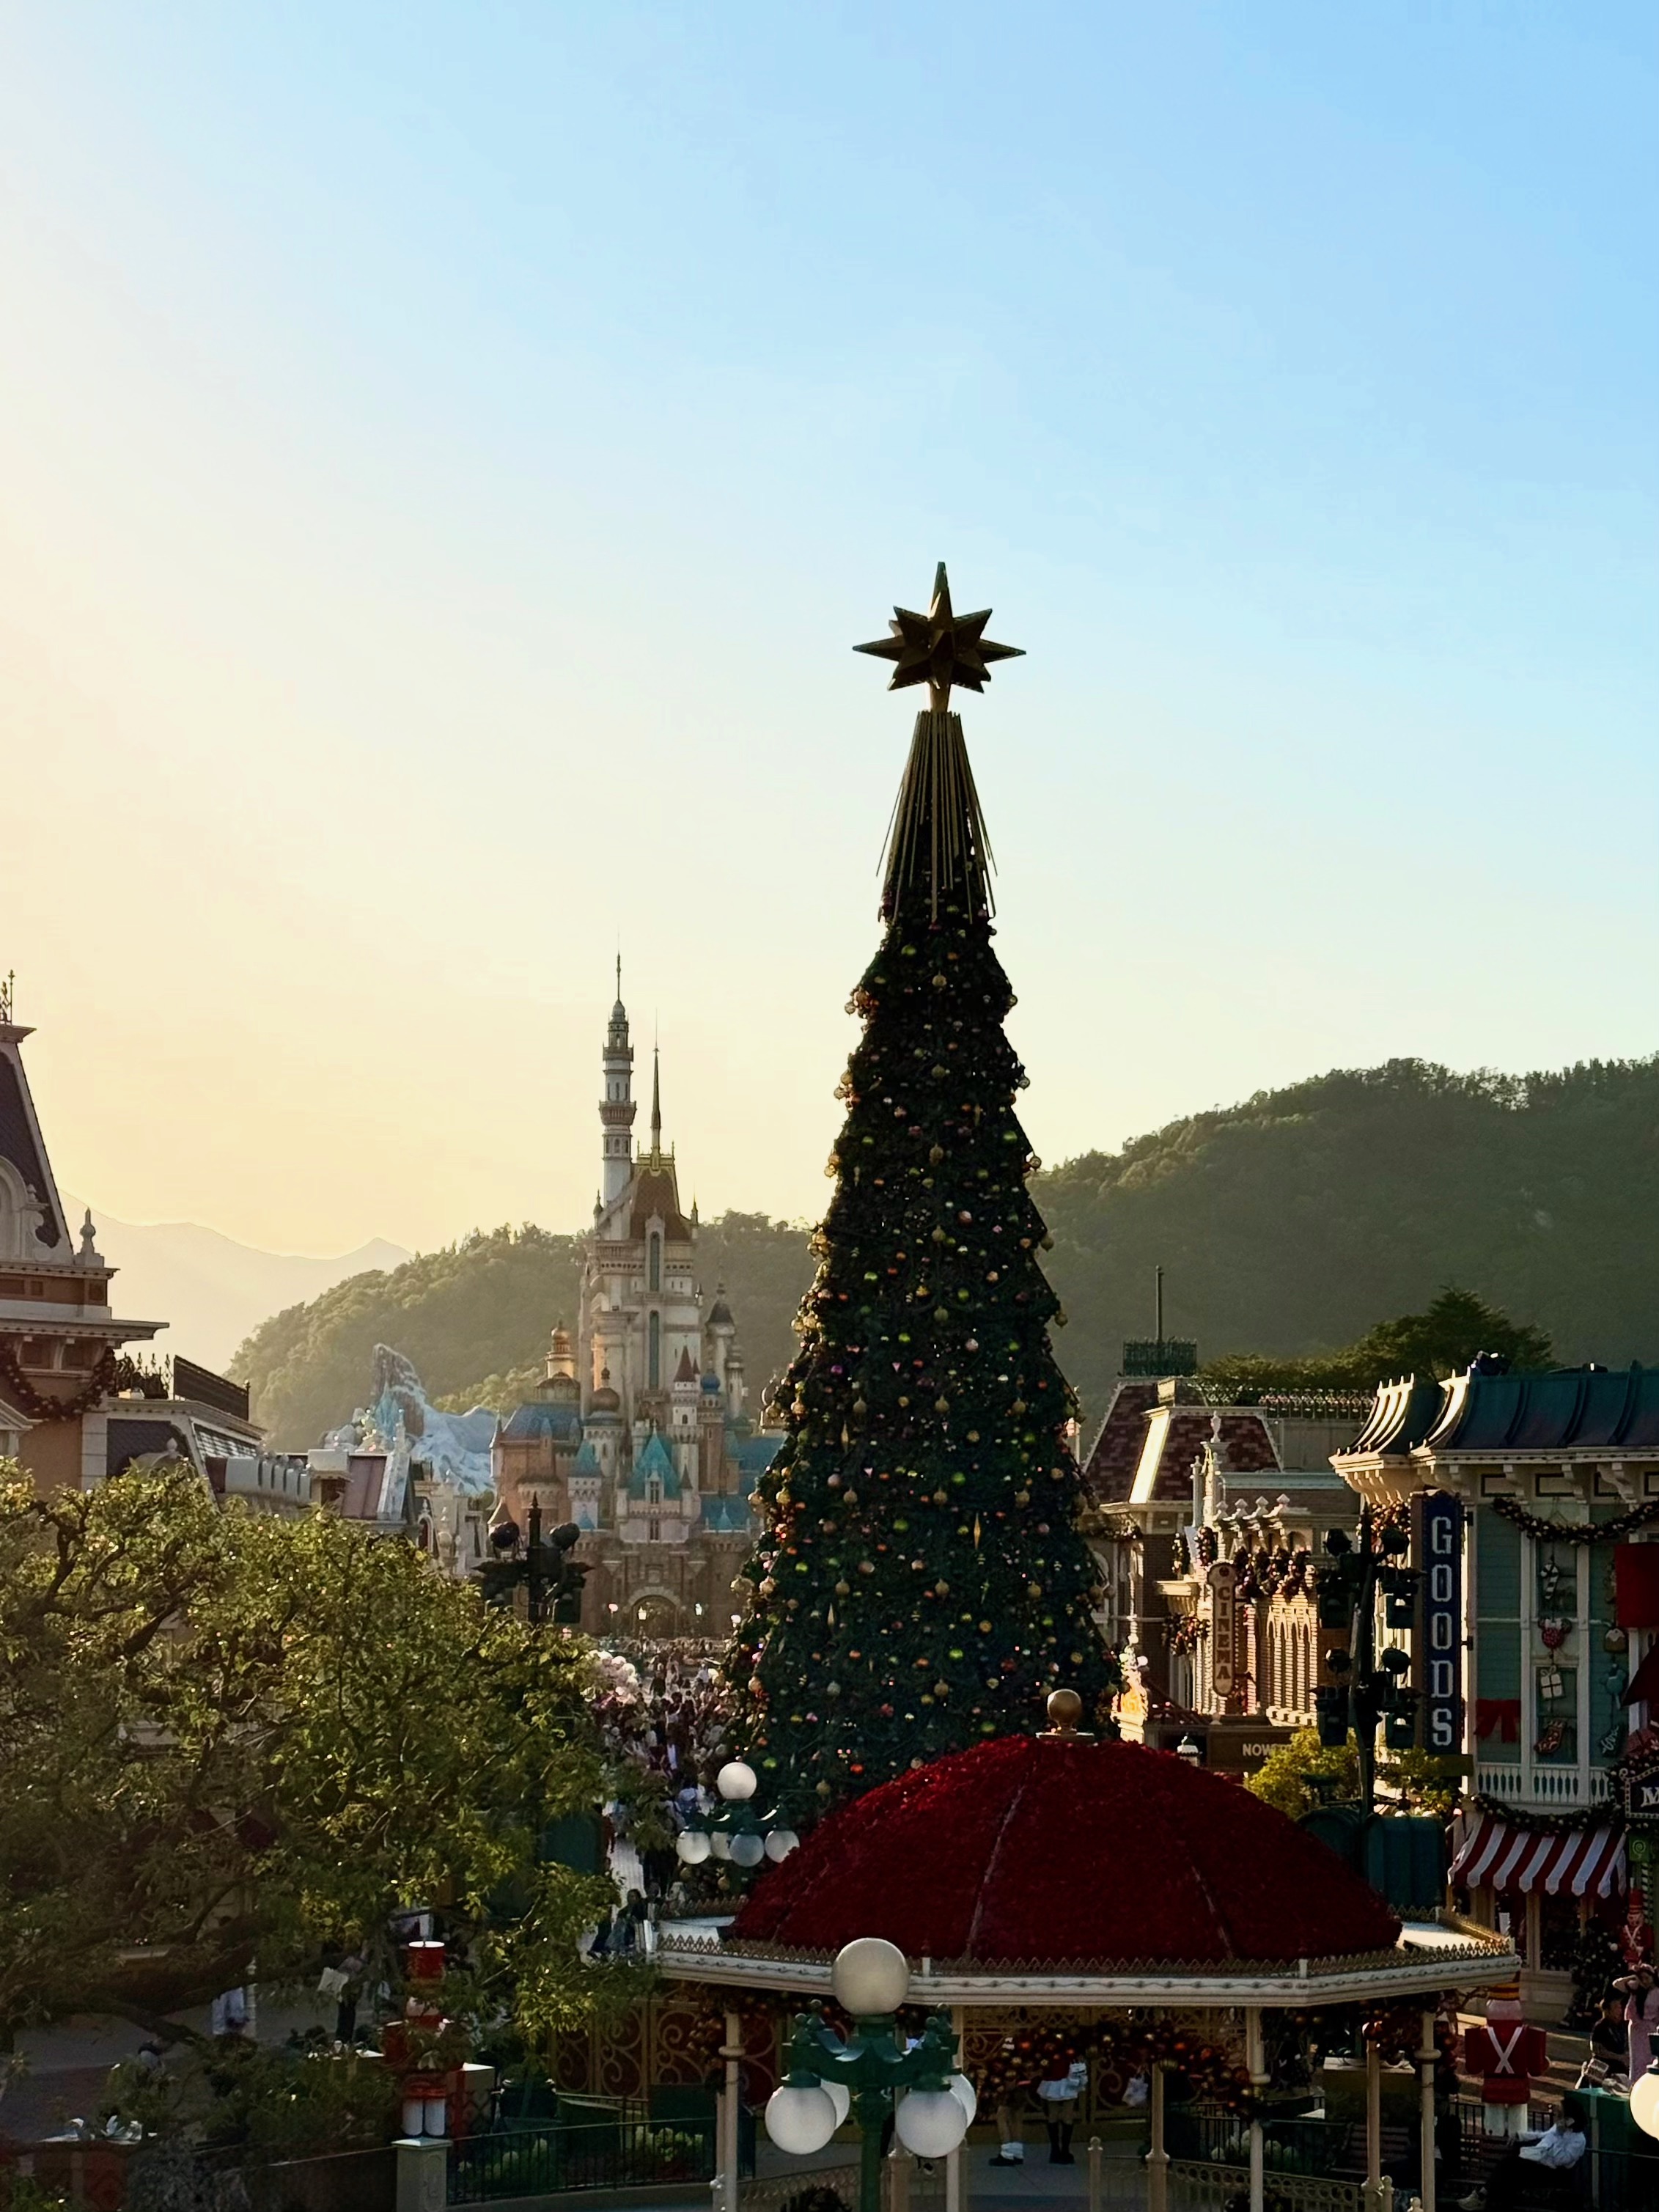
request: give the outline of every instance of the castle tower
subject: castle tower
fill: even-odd
[[[632,1128],[636,1109],[631,1096],[632,1049],[626,1010],[621,999],[620,955],[617,959],[617,995],[607,1029],[602,1061],[605,1093],[599,1109],[602,1126],[602,1206],[608,1206],[625,1190],[631,1174]]]

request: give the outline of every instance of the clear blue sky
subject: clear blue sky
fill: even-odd
[[[1656,802],[1659,15],[1651,5],[807,6],[51,5],[0,21],[0,735],[9,763],[0,965],[16,964],[61,1174],[125,1218],[196,1217],[262,1243],[433,1243],[482,1219],[580,1220],[596,1176],[597,1048],[618,930],[639,1028],[661,1024],[670,1122],[704,1206],[817,1207],[851,985],[874,942],[874,867],[910,717],[849,647],[949,559],[958,605],[994,605],[994,633],[1029,650],[965,715],[992,829],[1033,1139],[1054,1159],[1269,1084],[1401,1053],[1518,1068],[1659,1047]]]

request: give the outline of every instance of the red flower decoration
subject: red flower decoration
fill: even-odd
[[[732,1932],[741,1938],[832,1951],[858,1935],[884,1936],[911,1955],[985,1963],[1279,1960],[1375,1951],[1393,1947],[1400,1924],[1384,1901],[1318,1840],[1236,1784],[1166,1754],[1112,1741],[1008,1736],[907,1772],[835,1812],[785,1861],[767,1871],[738,1911]]]

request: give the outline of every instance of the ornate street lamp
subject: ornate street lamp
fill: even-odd
[[[1629,2097],[1629,2112],[1637,2126],[1651,2137],[1659,2138],[1659,2058],[1656,2058],[1648,2069],[1631,2087]]]
[[[834,1961],[833,1984],[836,1998],[854,2018],[854,2035],[846,2042],[819,2017],[798,2015],[787,2076],[765,2107],[766,2130],[781,2150],[805,2156],[824,2148],[851,2109],[861,2130],[860,2212],[879,2212],[882,2134],[896,2092],[903,2092],[894,2114],[897,2138],[914,2154],[927,2160],[946,2156],[961,2144],[975,2112],[975,2095],[966,2077],[956,2070],[957,2037],[945,2014],[932,2014],[915,2049],[906,2049],[894,2016],[908,1995],[910,1976],[902,1952],[883,1939],[868,1937],[845,1945]]]
[[[727,1761],[716,1776],[716,1788],[722,1802],[720,1809],[705,1820],[692,1820],[677,1839],[676,1852],[684,1864],[699,1864],[714,1856],[751,1870],[765,1857],[779,1862],[799,1846],[799,1838],[793,1829],[779,1820],[776,1813],[762,1818],[751,1804],[758,1787],[758,1777],[746,1761]]]

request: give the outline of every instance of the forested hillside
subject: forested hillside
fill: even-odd
[[[556,1325],[576,1326],[579,1238],[528,1225],[474,1234],[452,1248],[422,1255],[394,1270],[360,1275],[266,1322],[241,1346],[230,1371],[252,1383],[256,1417],[269,1426],[277,1448],[303,1449],[362,1403],[368,1389],[374,1346],[384,1341],[409,1357],[433,1399],[459,1409],[481,1403],[507,1411],[526,1397],[543,1374],[550,1333]],[[735,1316],[752,1397],[793,1350],[790,1322],[811,1272],[805,1231],[757,1215],[732,1213],[702,1224],[698,1243],[700,1274],[708,1300],[723,1280]]]
[[[1652,1253],[1659,1209],[1659,1060],[1589,1065],[1527,1078],[1460,1074],[1414,1060],[1334,1073],[1176,1122],[1113,1153],[1093,1152],[1038,1176],[1033,1188],[1055,1239],[1046,1264],[1070,1318],[1056,1341],[1060,1360],[1092,1412],[1103,1406],[1124,1337],[1151,1334],[1153,1267],[1166,1267],[1165,1334],[1197,1338],[1205,1358],[1243,1352],[1299,1355],[1352,1344],[1382,1315],[1419,1311],[1450,1282],[1547,1331],[1561,1360],[1659,1358],[1659,1275]],[[550,1328],[575,1316],[576,1240],[529,1228],[480,1236],[386,1273],[359,1277],[265,1323],[244,1346],[233,1370],[252,1380],[259,1412],[283,1445],[306,1445],[362,1401],[375,1340],[406,1352],[435,1395],[510,1406],[539,1371]],[[804,1230],[758,1216],[729,1215],[702,1226],[699,1256],[705,1293],[726,1279],[755,1389],[789,1357],[791,1316],[811,1272]]]

